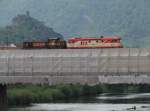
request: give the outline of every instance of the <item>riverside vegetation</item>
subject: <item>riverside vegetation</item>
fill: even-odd
[[[113,93],[117,94],[122,93],[129,93],[150,92],[150,85],[129,85],[125,84],[111,85],[94,85],[94,86],[75,84],[77,85],[70,84],[68,85],[56,85],[52,86],[44,85],[19,85],[9,86],[7,90],[8,100],[9,105],[11,106],[20,105],[20,106],[25,105],[29,105],[32,103],[41,103],[56,102],[62,100],[68,100],[72,98],[77,98],[93,96],[97,96],[98,94],[105,93]]]

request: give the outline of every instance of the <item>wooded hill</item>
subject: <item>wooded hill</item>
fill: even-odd
[[[49,38],[53,38],[57,37],[63,39],[63,36],[60,34],[54,31],[53,29],[46,26],[45,26],[43,22],[39,21],[38,20],[33,18],[29,15],[28,14],[26,15],[17,15],[17,16],[13,18],[12,23],[12,24],[3,28],[0,28],[0,42],[5,44],[5,43],[9,42],[7,43],[20,43],[24,41],[37,40],[45,40]]]

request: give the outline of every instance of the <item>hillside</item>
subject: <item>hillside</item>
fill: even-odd
[[[23,41],[30,40],[47,40],[49,38],[53,38],[57,37],[63,39],[63,36],[60,34],[54,31],[53,29],[46,26],[45,26],[43,22],[39,21],[38,20],[31,17],[30,16],[28,11],[27,14],[28,15],[17,15],[17,16],[13,18],[12,23],[11,25],[5,27],[0,29],[0,40],[2,44],[2,42],[4,43],[8,43],[6,42],[11,43],[11,42],[15,43],[19,43]]]
[[[1,25],[5,25],[9,23],[10,19],[11,18],[12,18],[19,13],[23,13],[29,10],[32,16],[37,19],[44,22],[47,26],[52,27],[58,32],[62,34],[67,38],[71,36],[95,36],[97,37],[101,35],[118,35],[122,36],[125,46],[134,47],[150,47],[150,11],[149,4],[150,6],[150,1],[148,0],[43,0],[11,0],[13,1],[7,0],[4,0],[0,1],[0,11],[2,12],[0,18],[1,19],[0,23]]]

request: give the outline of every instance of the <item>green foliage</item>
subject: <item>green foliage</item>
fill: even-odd
[[[142,92],[142,90],[146,90],[146,88],[142,88],[142,85],[134,85],[120,84],[108,85],[104,84],[99,86],[100,88],[97,89],[102,89],[100,90],[104,93],[113,93],[117,94],[122,93],[135,93]]]
[[[31,102],[33,98],[32,97],[34,96],[32,92],[27,89],[21,89],[19,90],[14,90],[8,91],[9,103],[9,104],[16,105],[16,104],[21,105],[29,105],[30,104],[30,100]]]
[[[83,86],[83,95],[94,95],[98,94],[98,91],[97,91],[95,86],[92,87],[86,84]]]
[[[139,91],[144,93],[149,92],[150,92],[150,85],[146,84],[142,84],[141,86],[140,84]]]
[[[139,92],[139,86],[135,85],[129,85],[125,91],[123,92],[128,93],[134,93]]]
[[[83,95],[82,92],[83,94],[83,89],[81,85],[77,84],[78,85],[70,85],[71,90],[72,88],[72,92],[74,96],[75,97],[79,97]]]
[[[51,86],[43,85],[45,86],[37,85],[21,85],[9,86],[8,91],[8,98],[9,104],[14,105],[28,105],[29,103],[33,103],[50,102],[54,102],[56,100],[65,100],[71,98],[84,96],[95,95],[101,92],[100,91],[98,88],[101,88],[98,85],[96,86],[81,85],[77,84],[78,85],[69,84],[71,85],[59,85]]]
[[[8,89],[7,94],[8,92],[8,101],[10,105],[28,105],[31,103],[37,103],[54,102],[60,100],[68,100],[72,98],[79,98],[88,96],[95,96],[101,93],[112,93],[116,94],[123,93],[131,93],[146,92],[150,92],[150,85],[130,85],[124,84],[108,85],[104,84],[92,86],[86,85],[88,84],[83,85],[75,84],[77,85],[70,84],[68,85],[63,84],[59,85],[52,86],[44,85],[21,85],[9,86]]]
[[[59,89],[54,89],[50,92],[52,93],[53,101],[56,100],[64,99],[67,95],[66,95]]]
[[[74,93],[70,85],[63,85],[58,87],[62,93],[63,92],[66,96],[67,95],[66,97],[72,97]]]

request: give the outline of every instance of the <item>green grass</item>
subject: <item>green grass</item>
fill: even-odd
[[[131,93],[146,92],[150,92],[150,85],[127,85],[123,84],[113,85],[97,85],[93,86],[76,84],[77,85],[68,84],[70,85],[56,85],[52,86],[44,85],[20,85],[8,86],[7,93],[8,97],[8,101],[9,105],[29,105],[32,103],[43,103],[54,102],[58,100],[67,100],[73,98],[78,98],[91,96],[95,96],[101,93],[117,93],[115,94],[122,93]]]

